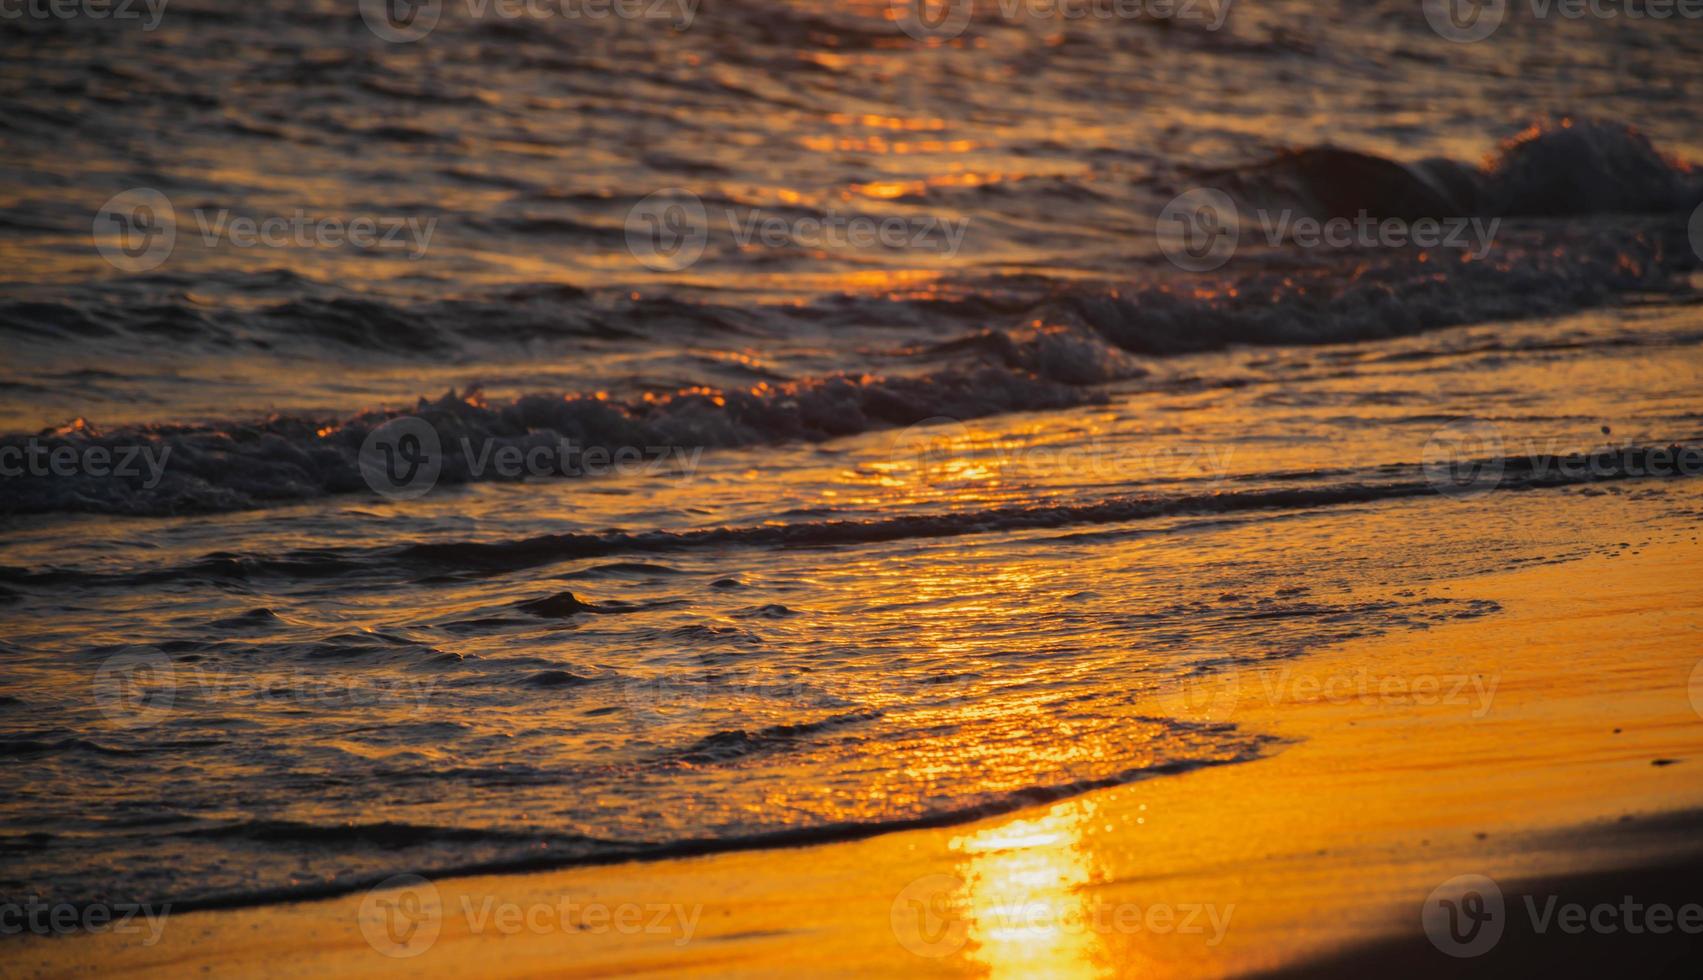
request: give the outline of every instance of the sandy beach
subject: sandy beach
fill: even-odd
[[[9,976],[77,976],[101,970],[159,977],[233,973],[273,976],[378,975],[400,967],[424,975],[590,976],[668,971],[717,976],[785,976],[826,966],[843,975],[882,976],[904,971],[973,976],[1230,975],[1282,969],[1402,967],[1415,976],[1461,962],[1423,940],[1421,910],[1433,889],[1460,875],[1484,875],[1504,886],[1510,917],[1525,914],[1514,895],[1576,892],[1582,887],[1673,896],[1675,863],[1695,859],[1703,787],[1685,775],[1703,747],[1695,683],[1703,591],[1695,540],[1678,537],[1623,554],[1498,574],[1453,586],[1498,598],[1503,615],[1344,646],[1176,695],[1202,722],[1228,722],[1281,737],[1267,758],[1100,791],[968,825],[888,834],[861,841],[507,876],[460,878],[313,903],[173,915],[154,946],[142,934],[23,940],[10,949]],[[1540,883],[1583,871],[1611,872],[1579,886]],[[1665,866],[1669,879],[1637,870]]]

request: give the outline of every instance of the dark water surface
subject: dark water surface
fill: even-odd
[[[1645,451],[1700,439],[1696,235],[1703,27],[1694,22],[1533,20],[1523,4],[1489,41],[1451,43],[1410,3],[1233,3],[1219,28],[1198,21],[1006,18],[990,3],[956,39],[913,39],[883,2],[705,1],[680,19],[505,18],[448,2],[429,37],[388,44],[349,1],[253,4],[171,1],[156,28],[87,19],[7,21],[1,30],[0,449],[140,452],[135,476],[29,471],[0,483],[0,896],[73,900],[256,900],[418,871],[529,865],[833,836],[989,812],[1096,786],[1257,757],[1283,747],[1214,713],[1200,678],[1348,639],[1497,614],[1496,596],[1457,594],[1453,578],[1630,547],[1696,525],[1698,491]],[[1205,272],[1178,268],[1155,237],[1169,201],[1198,187],[1227,192],[1243,221],[1236,253]],[[1460,227],[1458,244],[1315,246],[1266,240],[1259,215],[1359,215]],[[163,258],[110,219],[114,194],[131,220],[139,191],[176,238]],[[411,458],[396,424],[436,441],[435,479],[384,494]],[[364,220],[383,241],[363,249],[324,235]],[[1608,449],[1595,472],[1566,467],[1567,453]],[[244,245],[245,218],[279,235]]]

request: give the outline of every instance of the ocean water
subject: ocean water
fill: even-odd
[[[1416,2],[1205,4],[1212,18],[1013,16],[987,3],[953,37],[909,34],[903,4],[739,0],[659,7],[659,18],[506,17],[453,1],[418,41],[385,41],[353,0],[262,4],[172,1],[157,23],[20,18],[0,30],[0,433],[0,756],[0,897],[228,904],[349,890],[397,873],[517,868],[822,840],[986,814],[1101,786],[1253,760],[1284,745],[1224,714],[1225,679],[1329,644],[1498,614],[1497,596],[1455,587],[1461,578],[1695,535],[1703,428],[1700,348],[1703,26],[1687,21],[1541,19],[1517,4],[1493,37],[1470,45],[1442,38]],[[1264,217],[1359,216],[1459,228],[1455,243],[1317,245],[1266,237]],[[1173,200],[1221,191],[1242,220],[1234,254],[1175,251]],[[371,248],[330,240],[321,221],[375,229]],[[94,471],[90,450],[133,463],[124,476]],[[243,221],[275,223],[271,240],[246,242]]]

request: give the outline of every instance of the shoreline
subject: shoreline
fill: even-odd
[[[1567,876],[1514,881],[1499,885],[1505,920],[1493,946],[1478,956],[1439,963],[1435,946],[1422,929],[1260,975],[1261,980],[1336,980],[1376,975],[1385,979],[1433,977],[1444,965],[1452,976],[1485,977],[1551,977],[1561,975],[1603,975],[1636,961],[1640,976],[1694,977],[1703,958],[1703,905],[1698,904],[1703,895],[1703,846],[1694,855],[1670,863]],[[1691,836],[1703,829],[1703,815],[1692,813],[1686,819]],[[1593,920],[1614,930],[1603,933],[1592,926]]]
[[[515,874],[447,878],[397,891],[174,916],[156,946],[126,936],[20,937],[7,943],[9,974],[57,977],[112,971],[171,977],[201,968],[252,975],[376,974],[399,967],[430,975],[485,973],[570,976],[659,971],[772,977],[827,965],[845,975],[1114,975],[1122,971],[1193,976],[1336,968],[1363,973],[1405,956],[1421,971],[1481,961],[1447,958],[1417,932],[1426,897],[1443,882],[1467,874],[1564,891],[1659,885],[1644,869],[1664,860],[1695,857],[1703,786],[1689,769],[1703,763],[1703,721],[1687,690],[1703,625],[1703,577],[1694,536],[1678,529],[1636,550],[1440,583],[1436,591],[1502,603],[1502,613],[1425,630],[1353,641],[1177,694],[1154,712],[1273,735],[1288,743],[1267,757],[1103,789],[971,822],[890,832],[857,840]],[[428,927],[385,949],[392,911],[407,908]]]

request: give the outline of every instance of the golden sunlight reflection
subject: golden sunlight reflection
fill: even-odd
[[[919,496],[951,495],[959,504],[972,503],[985,498],[985,492],[999,486],[1001,455],[996,451],[1000,436],[987,431],[977,431],[953,419],[934,419],[901,431],[893,436],[888,460],[871,464],[881,486]]]
[[[1085,798],[1060,804],[1039,817],[1021,819],[954,839],[951,847],[965,856],[957,871],[965,886],[962,913],[968,924],[966,957],[985,968],[992,978],[1094,978],[1112,975],[1110,959],[1101,935],[1096,931],[1092,909],[1082,890],[1099,878],[1093,853],[1086,845],[1083,832],[1097,805]]]

